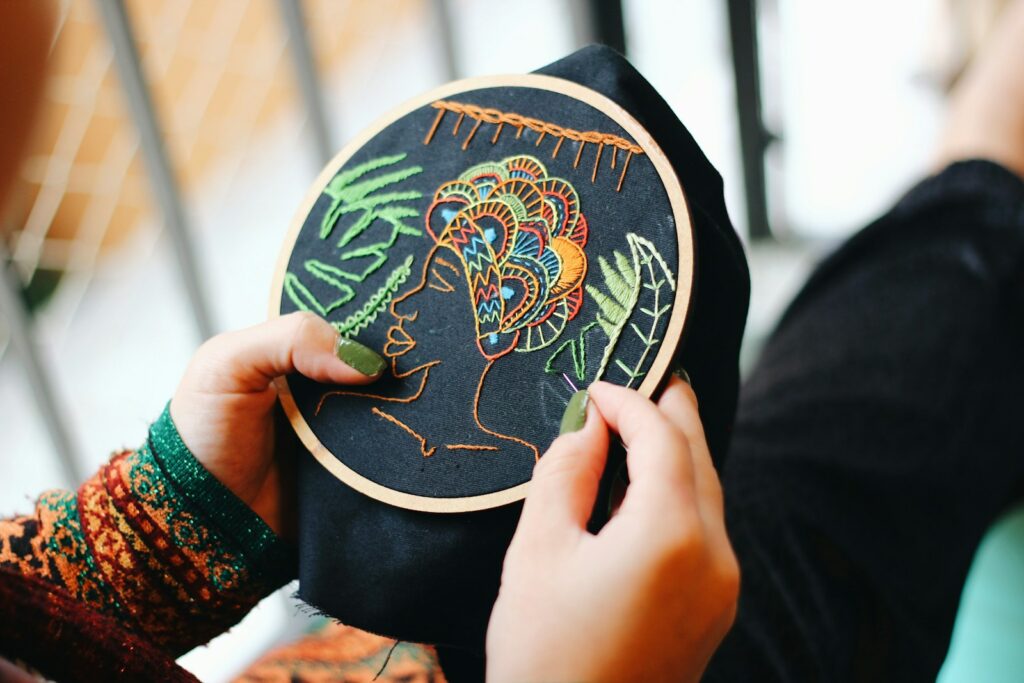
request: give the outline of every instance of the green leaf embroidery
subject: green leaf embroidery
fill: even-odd
[[[397,167],[407,156],[403,153],[372,159],[336,175],[327,185],[322,193],[332,200],[321,220],[319,234],[321,240],[330,237],[345,216],[355,217],[338,239],[338,265],[312,259],[303,263],[303,272],[327,286],[328,295],[322,300],[312,289],[323,295],[324,287],[312,288],[313,282],[302,282],[302,272],[289,272],[285,275],[284,292],[299,310],[314,311],[325,318],[357,297],[355,286],[364,282],[387,263],[390,250],[401,235],[419,237],[425,233],[410,219],[417,219],[421,213],[410,202],[422,198],[422,191],[395,187],[422,172],[422,167],[415,165]],[[348,330],[363,329],[391,300],[397,287],[408,277],[412,255],[390,273],[384,283],[358,310],[334,325]],[[371,230],[377,239],[356,241]]]
[[[605,348],[595,381],[602,378],[611,366],[625,374],[627,387],[631,386],[645,374],[642,369],[649,353],[661,340],[655,336],[664,316],[671,308],[672,302],[665,303],[666,289],[675,290],[674,277],[653,243],[634,233],[627,233],[626,238],[630,248],[629,257],[619,251],[613,251],[614,268],[604,257],[598,258],[606,292],[588,284],[585,289],[595,301],[600,309],[597,320],[609,340]],[[629,329],[643,344],[643,352],[632,366],[619,357],[610,367],[610,362],[627,323],[636,316],[640,317],[629,323]],[[637,306],[642,292],[650,304]]]
[[[661,341],[655,336],[664,316],[672,309],[672,301],[664,301],[675,288],[675,280],[669,268],[653,243],[634,233],[628,233],[627,237],[634,260],[638,265],[638,275],[643,281],[643,289],[650,293],[652,300],[650,306],[639,306],[639,320],[630,323],[630,328],[643,344],[643,351],[631,367],[620,359],[616,359],[616,366],[627,376],[627,388],[646,374],[642,369],[650,352]]]

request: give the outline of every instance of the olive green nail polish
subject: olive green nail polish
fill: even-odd
[[[676,368],[673,372],[674,375],[686,383],[692,385],[690,378],[686,370],[680,366]]]
[[[559,435],[578,431],[584,426],[586,419],[586,412],[588,401],[588,391],[584,389],[576,392],[569,401],[562,418],[560,426]]]
[[[336,357],[357,371],[367,376],[375,376],[381,373],[386,367],[386,361],[378,354],[366,346],[343,336],[339,336],[335,348]]]

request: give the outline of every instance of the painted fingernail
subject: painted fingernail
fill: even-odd
[[[584,426],[586,419],[586,412],[588,401],[588,391],[584,389],[576,392],[570,399],[563,415],[560,426],[559,435],[578,431]]]
[[[686,383],[692,385],[690,378],[686,370],[680,366],[676,368],[673,372],[674,375]]]
[[[367,376],[375,376],[381,373],[386,367],[386,361],[378,354],[366,346],[354,340],[339,335],[335,349],[336,356],[342,361],[357,371]]]

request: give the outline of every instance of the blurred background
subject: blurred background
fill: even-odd
[[[56,29],[50,48],[42,105],[17,178],[0,211],[0,508],[3,515],[26,510],[44,488],[75,485],[115,449],[137,445],[172,393],[195,346],[212,333],[264,320],[273,266],[291,217],[322,165],[358,131],[406,99],[456,77],[531,71],[591,42],[605,42],[623,51],[667,99],[724,177],[727,203],[752,265],[753,297],[743,362],[748,362],[810,267],[838,242],[879,214],[926,173],[943,116],[946,93],[992,26],[1003,3],[997,0],[863,0],[857,3],[813,3],[791,0],[521,0],[505,3],[457,0],[54,0]],[[1002,521],[980,550],[942,680],[1011,680],[1023,669],[1005,663],[1024,633],[1024,521],[1019,515]],[[236,629],[181,660],[204,681],[228,680],[269,645],[294,637],[312,623],[285,591],[266,601]]]

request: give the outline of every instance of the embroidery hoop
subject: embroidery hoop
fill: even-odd
[[[623,128],[651,161],[665,190],[673,213],[678,249],[677,287],[667,328],[652,365],[637,390],[644,396],[651,396],[668,374],[671,361],[678,348],[691,302],[694,272],[694,238],[688,203],[675,171],[664,153],[644,127],[624,109],[607,97],[585,86],[560,78],[535,73],[470,78],[448,83],[405,102],[379,118],[348,143],[324,168],[313,183],[292,220],[279,255],[271,288],[268,319],[279,317],[284,280],[289,260],[302,227],[323,189],[356,152],[382,131],[405,115],[439,100],[467,91],[496,87],[522,87],[548,91],[571,97],[595,108]],[[390,505],[417,511],[439,513],[469,512],[493,508],[519,501],[526,497],[530,481],[499,491],[475,496],[444,498],[434,498],[396,491],[371,480],[346,465],[319,441],[296,404],[286,378],[275,379],[281,403],[294,430],[315,459],[337,479],[367,496]]]

